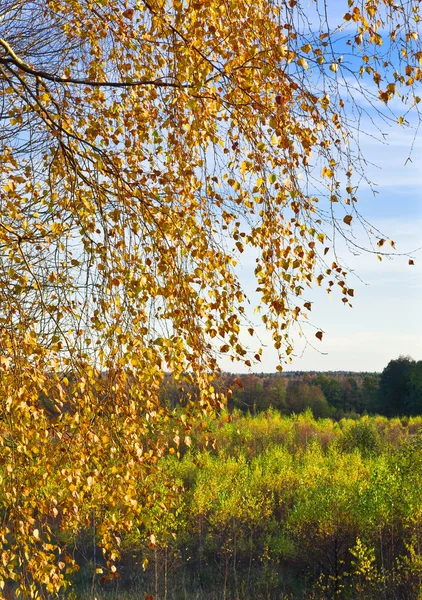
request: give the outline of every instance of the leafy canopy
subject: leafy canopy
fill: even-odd
[[[170,448],[162,428],[174,429],[174,448],[190,435],[188,421],[169,415],[158,401],[164,370],[171,370],[176,380],[188,379],[190,397],[202,406],[221,402],[209,381],[221,351],[250,365],[251,358],[240,338],[246,303],[235,266],[246,246],[254,249],[263,320],[283,358],[291,353],[290,329],[312,306],[301,296],[307,286],[327,280],[328,291],[339,282],[344,304],[354,295],[346,280],[347,271],[335,257],[328,231],[345,235],[360,218],[356,210],[356,182],[363,173],[353,114],[353,89],[384,105],[398,95],[417,111],[419,100],[414,89],[420,80],[419,0],[347,2],[342,26],[333,29],[324,21],[324,2],[311,3],[322,22],[310,24],[305,3],[262,0],[163,2],[140,0],[3,0],[0,10],[0,92],[2,101],[0,187],[0,355],[2,488],[0,540],[4,548],[0,577],[17,581],[22,592],[33,595],[58,591],[73,565],[64,542],[55,540],[54,527],[75,531],[94,514],[101,514],[100,543],[109,557],[110,577],[114,574],[121,532],[142,521],[142,503],[158,502],[148,487],[160,456]],[[379,249],[386,242],[375,233]]]

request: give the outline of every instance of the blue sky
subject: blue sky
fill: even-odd
[[[358,210],[368,221],[396,243],[396,256],[391,259],[385,258],[380,262],[375,255],[363,253],[354,257],[341,242],[338,249],[343,259],[356,274],[349,277],[349,284],[355,291],[351,309],[343,305],[340,295],[329,298],[324,288],[317,288],[305,296],[313,302],[312,324],[324,332],[322,343],[316,338],[313,326],[306,328],[308,340],[295,336],[295,355],[291,364],[285,366],[285,370],[325,370],[381,371],[390,360],[401,355],[409,355],[418,360],[422,360],[422,251],[412,252],[422,246],[422,136],[417,131],[415,118],[409,117],[410,123],[407,127],[387,123],[367,104],[368,116],[362,122],[362,131],[368,134],[360,137],[362,153],[369,162],[366,173],[378,191],[375,197],[367,184],[360,185]],[[264,345],[262,362],[253,366],[252,371],[274,372],[278,362],[277,352],[272,347],[271,336],[252,311],[248,316],[252,319]],[[251,299],[256,299],[254,274],[255,258],[252,252],[247,251],[241,256],[240,277],[246,292]],[[220,364],[224,370],[244,372],[248,370],[223,359]],[[398,116],[403,113],[403,103],[398,99],[393,101],[390,109]],[[398,254],[411,252],[416,264],[408,266],[408,257]],[[385,137],[385,142],[378,141],[369,136],[381,137],[376,128],[377,124]],[[257,347],[246,334],[244,339],[251,349]],[[366,240],[357,233],[357,241],[367,246]],[[356,95],[355,99],[365,104],[365,99]]]

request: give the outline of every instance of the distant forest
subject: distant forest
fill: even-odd
[[[354,372],[290,372],[270,374],[221,374],[214,383],[216,391],[229,391],[228,410],[238,409],[245,413],[255,414],[271,407],[287,415],[298,413],[310,409],[316,418],[330,417],[336,419],[342,419],[345,415],[380,414],[388,417],[403,416],[413,416],[422,414],[422,361],[416,361],[409,357],[401,357],[390,361],[382,373]],[[178,404],[186,390],[177,385],[169,374],[166,378],[162,388],[162,400],[174,407]]]

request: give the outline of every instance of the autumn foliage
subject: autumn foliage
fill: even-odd
[[[220,352],[251,365],[252,358],[240,336],[244,324],[246,300],[235,267],[246,246],[257,255],[256,273],[263,322],[271,331],[281,359],[291,354],[291,329],[311,308],[304,291],[313,283],[341,290],[344,304],[354,295],[346,280],[347,269],[332,255],[335,233],[345,235],[360,218],[356,210],[356,182],[363,173],[353,120],[353,91],[363,91],[370,80],[382,106],[398,94],[417,112],[419,100],[413,90],[420,80],[419,1],[347,3],[341,31],[323,21],[312,28],[302,2],[174,2],[102,0],[4,0],[0,8],[0,89],[2,112],[0,128],[0,437],[1,453],[0,540],[2,545],[1,582],[14,580],[21,594],[32,597],[58,592],[75,566],[64,544],[55,539],[54,528],[75,532],[101,513],[100,544],[107,558],[108,577],[114,577],[122,533],[143,522],[143,508],[161,456],[182,443],[190,444],[189,419],[171,414],[159,402],[160,384],[167,369],[181,385],[198,391],[188,399],[187,411],[222,405],[211,383]],[[160,433],[169,426],[173,431],[172,443]],[[375,232],[374,241],[380,249],[386,240]]]

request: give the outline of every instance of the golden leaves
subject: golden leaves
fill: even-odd
[[[261,316],[283,361],[293,354],[290,330],[313,305],[300,299],[307,286],[339,283],[345,304],[354,294],[341,267],[323,262],[332,244],[321,218],[328,203],[337,230],[351,225],[352,215],[343,216],[344,205],[357,199],[352,179],[348,103],[331,77],[330,95],[315,82],[340,69],[341,57],[333,54],[328,33],[301,33],[280,24],[280,5],[265,1],[173,3],[168,8],[136,2],[116,9],[114,2],[100,1],[101,20],[92,4],[78,0],[46,3],[37,0],[29,6],[42,6],[42,22],[20,21],[20,10],[6,16],[9,31],[25,31],[19,46],[27,64],[16,54],[15,39],[8,40],[6,71],[13,84],[4,87],[7,143],[2,154],[0,201],[0,255],[4,280],[0,293],[0,388],[9,420],[5,434],[17,442],[12,452],[1,437],[5,473],[24,493],[16,506],[10,494],[0,507],[27,542],[26,552],[35,553],[45,541],[56,555],[49,584],[60,588],[70,568],[48,527],[57,521],[66,533],[78,530],[87,518],[99,518],[99,542],[110,559],[109,574],[119,553],[118,527],[128,530],[143,523],[142,508],[157,503],[152,490],[143,488],[147,472],[153,488],[160,458],[193,443],[188,424],[196,408],[219,407],[221,398],[210,384],[221,353],[250,367],[262,358],[259,351],[248,352],[241,342],[242,329],[256,335],[246,318],[246,298],[239,281],[235,261],[252,249],[257,258],[256,271]],[[403,71],[392,77],[372,55],[379,50],[384,34],[372,2],[358,9],[352,1],[344,23],[354,28],[350,44],[370,43],[375,52],[361,52],[363,76],[369,75],[377,85],[386,82],[379,99],[388,102],[400,91],[401,79],[410,87],[418,79],[415,29],[408,28],[408,48],[402,47]],[[191,414],[184,422],[162,402],[161,385],[171,371],[180,395]],[[61,38],[61,48],[43,47],[43,71],[29,41],[41,31]],[[321,167],[321,198],[311,194],[311,181]],[[23,576],[36,585],[43,579],[43,569],[35,567]],[[101,517],[95,512],[98,506],[105,507]],[[16,542],[6,535],[7,548]],[[77,61],[71,49],[80,48]],[[22,139],[32,142],[22,150]]]

